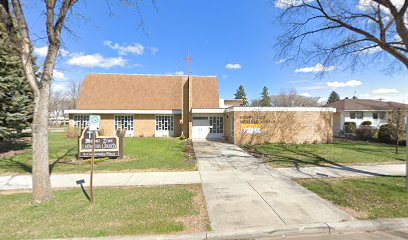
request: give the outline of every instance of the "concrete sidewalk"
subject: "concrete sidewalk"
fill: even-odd
[[[206,199],[207,207],[212,229],[218,231],[244,229],[256,227],[274,227],[278,228],[287,225],[314,223],[339,222],[354,220],[354,218],[313,193],[307,190],[288,178],[281,176],[278,172],[247,153],[235,145],[226,143],[206,141],[194,141],[194,148],[202,181],[203,191]]]
[[[273,168],[283,176],[293,179],[298,178],[314,178],[331,177],[335,178],[344,177],[360,177],[383,176],[405,176],[406,167],[405,164],[391,164],[387,165],[371,165],[363,166],[365,165],[347,166],[338,166],[316,167],[285,168]]]
[[[200,176],[198,171],[186,171],[184,172],[155,172],[121,173],[98,173],[94,174],[94,186],[133,186],[150,185],[183,184],[194,184],[201,183]],[[31,175],[19,175],[15,176],[0,176],[0,190],[15,190],[32,189],[32,179]],[[56,174],[51,176],[51,184],[53,188],[67,188],[78,187],[75,181],[83,179],[85,180],[84,186],[89,186],[89,174]]]

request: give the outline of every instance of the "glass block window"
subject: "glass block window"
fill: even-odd
[[[173,131],[174,129],[174,116],[172,115],[156,115],[156,130],[158,131],[162,130]]]
[[[224,118],[222,117],[209,117],[210,125],[213,128],[210,128],[210,133],[223,133],[224,127]]]
[[[115,130],[119,129],[123,129],[131,131],[135,130],[134,129],[134,116],[132,115],[115,115],[114,118],[115,126]]]
[[[89,115],[75,115],[73,116],[74,122],[74,127],[76,128],[80,128],[82,129],[86,127],[87,125],[88,127]]]

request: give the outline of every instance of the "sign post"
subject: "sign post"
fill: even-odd
[[[98,115],[90,115],[89,120],[89,131],[92,135],[92,142],[91,159],[91,163],[90,182],[90,200],[92,204],[94,202],[93,191],[93,179],[94,165],[95,145],[95,139],[96,133],[99,129],[100,125],[100,116]]]

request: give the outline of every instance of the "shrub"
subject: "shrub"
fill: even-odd
[[[370,140],[374,137],[378,130],[375,128],[371,126],[360,126],[356,131],[356,135],[359,140]]]
[[[390,124],[384,124],[379,128],[378,135],[378,139],[380,142],[387,143],[394,143],[396,139],[396,135],[397,133],[396,128],[394,125]]]
[[[361,125],[366,126],[371,126],[372,124],[372,122],[370,121],[363,121],[361,124]]]
[[[69,138],[78,138],[81,134],[81,129],[79,128],[68,127],[66,131],[66,137]]]
[[[344,132],[346,133],[350,133],[355,134],[356,132],[356,123],[354,122],[345,122],[344,125]]]

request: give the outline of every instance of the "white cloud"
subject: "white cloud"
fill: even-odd
[[[358,54],[371,54],[376,53],[382,51],[381,47],[377,46],[375,47],[364,49],[364,48],[360,51],[355,53]],[[367,47],[369,47],[368,45]]]
[[[396,93],[400,92],[396,89],[394,88],[380,88],[373,90],[372,93],[377,94],[384,94],[392,93]]]
[[[299,87],[296,89],[308,91],[315,90],[326,89],[327,87],[328,86],[320,85],[313,85],[309,86],[305,86]]]
[[[149,49],[152,55],[154,55],[160,50],[157,48],[153,47],[149,47]]]
[[[316,66],[301,68],[295,69],[295,72],[304,72],[302,73],[317,72],[332,71],[336,68],[333,66],[325,66],[319,63],[315,65]]]
[[[144,47],[143,45],[139,43],[135,43],[131,45],[121,45],[117,43],[113,43],[110,41],[106,41],[105,40],[104,45],[114,50],[117,50],[119,55],[125,55],[130,54],[139,55],[143,55],[144,51]]]
[[[362,82],[357,80],[349,80],[351,81],[344,82],[340,82],[336,81],[332,82],[327,82],[327,86],[332,88],[334,89],[339,88],[350,87],[354,87],[362,85]]]
[[[230,64],[226,64],[225,67],[225,68],[230,69],[241,69],[242,67],[240,64],[236,63],[235,64],[229,63]]]
[[[63,83],[58,82],[54,82],[51,87],[52,89],[52,91],[59,92],[63,92],[67,88],[65,84]]]
[[[389,101],[399,102],[408,104],[408,94],[406,95],[391,95],[393,96],[385,95],[376,95],[378,94],[373,95],[366,93],[367,94],[363,94],[359,95],[359,98],[369,99],[376,100]]]
[[[116,66],[124,67],[126,64],[126,60],[121,57],[111,58],[106,58],[100,54],[96,54],[86,55],[79,54],[79,55],[72,56],[67,62],[67,64],[82,67],[97,67],[108,68]]]
[[[184,72],[182,71],[177,71],[175,72],[171,72],[164,74],[167,75],[175,75],[180,76],[184,75]]]
[[[34,54],[38,55],[36,56],[44,57],[46,56],[48,51],[48,47],[47,46],[43,46],[45,47],[34,48]]]
[[[287,59],[280,59],[275,63],[277,64],[281,64],[287,61],[285,60]]]
[[[46,46],[42,47],[34,48],[34,54],[40,57],[46,57],[48,50],[48,46]],[[60,55],[64,57],[69,55],[69,51],[65,49],[61,48],[60,47],[59,54]]]
[[[54,69],[53,74],[53,78],[56,80],[61,80],[59,81],[67,80],[67,79],[64,73],[58,70]]]
[[[300,93],[300,96],[309,97],[311,97],[311,94],[306,92],[307,93]]]
[[[307,3],[314,1],[315,0],[275,0],[275,6],[278,8],[284,9],[293,6],[298,6],[304,3],[304,2]]]

